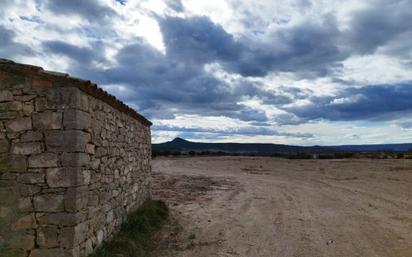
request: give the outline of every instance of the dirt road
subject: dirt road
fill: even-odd
[[[185,256],[208,257],[212,256],[277,257],[412,257],[412,160],[290,160],[259,157],[196,157],[170,159],[162,158],[153,160],[154,184],[154,197],[166,200],[171,207],[175,225],[168,226],[160,239],[162,243],[155,255],[172,257]]]

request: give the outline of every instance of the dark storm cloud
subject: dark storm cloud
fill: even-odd
[[[14,31],[8,29],[1,25],[0,26],[0,56],[6,58],[14,58],[18,56],[30,56],[34,54],[34,52],[32,49],[25,45],[14,41],[15,36],[16,36]]]
[[[55,54],[63,55],[83,64],[89,64],[93,61],[103,61],[102,48],[97,45],[93,48],[85,47],[80,47],[72,45],[62,41],[45,41],[41,44],[45,50],[51,52]]]
[[[167,54],[172,58],[185,62],[192,62],[202,64],[213,62],[217,60],[231,60],[235,61],[238,57],[240,51],[243,51],[243,46],[235,42],[235,41],[232,35],[227,33],[221,26],[214,23],[206,16],[196,16],[185,19],[178,17],[171,17],[167,16],[158,20],[167,50]]]
[[[252,39],[241,38],[237,40],[220,26],[214,23],[207,16],[200,17],[196,16],[191,18],[169,17],[159,18],[159,23],[167,50],[167,54],[171,57],[186,62],[191,62],[200,65],[207,63],[218,62],[230,71],[246,76],[264,76],[273,71],[310,72],[314,72],[321,76],[325,76],[333,69],[339,66],[338,62],[346,58],[347,54],[341,52],[336,43],[339,33],[333,16],[326,16],[321,23],[303,23],[290,28],[278,30],[269,35],[269,39],[273,44],[257,42]]]
[[[99,1],[95,0],[47,0],[45,4],[46,8],[53,12],[57,14],[66,15],[78,15],[92,22],[101,22],[101,21],[117,15],[115,11],[111,8],[107,6],[101,4]]]
[[[412,1],[396,1],[380,0],[362,10],[352,13],[352,19],[350,24],[350,28],[346,36],[352,49],[352,51],[363,54],[370,54],[375,52],[377,48],[391,42],[391,40],[395,40],[404,33],[412,31],[412,27],[409,21],[412,20]]]
[[[412,113],[412,83],[406,83],[402,84],[365,86],[361,88],[347,88],[340,92],[337,96],[331,97],[312,97],[310,104],[297,107],[283,108],[288,112],[292,113],[298,117],[303,121],[322,119],[333,121],[366,120],[396,120],[404,115]]]
[[[250,96],[263,91],[245,83],[240,83],[231,87],[226,83],[205,72],[201,66],[179,61],[163,54],[142,40],[121,49],[116,56],[117,65],[111,68],[102,70],[89,68],[81,65],[73,66],[71,72],[79,76],[92,79],[100,84],[123,85],[127,88],[126,93],[118,95],[127,103],[136,105],[140,111],[151,118],[172,118],[175,113],[184,114],[191,114],[232,117],[242,120],[263,122],[268,120],[265,113],[238,103],[244,96],[244,92],[249,91]],[[95,55],[87,50],[58,42],[57,47],[52,43],[54,52],[69,55],[81,64],[84,57],[86,63]],[[116,88],[112,86],[105,89],[115,92]]]
[[[340,31],[334,16],[330,14],[315,20],[304,20],[298,24],[280,27],[271,31],[266,27],[261,28],[260,37],[234,36],[206,16],[176,17],[157,17],[165,46],[166,55],[157,50],[143,40],[134,38],[114,56],[114,62],[109,63],[104,58],[105,46],[98,42],[88,47],[75,46],[62,41],[44,41],[41,46],[48,53],[69,57],[73,62],[68,72],[74,75],[93,80],[102,85],[113,85],[107,88],[129,104],[136,106],[141,112],[151,118],[170,119],[176,114],[194,114],[202,116],[224,116],[261,124],[267,123],[269,119],[263,111],[240,104],[245,100],[254,99],[261,103],[282,109],[287,112],[274,118],[280,124],[297,124],[317,119],[338,120],[383,119],[399,113],[411,111],[406,99],[412,97],[411,92],[406,85],[385,85],[361,88],[350,87],[350,82],[333,79],[348,88],[344,89],[335,97],[314,98],[312,91],[276,85],[270,90],[262,83],[250,81],[248,77],[264,77],[272,72],[291,72],[299,78],[314,78],[318,76],[333,76],[342,66],[342,62],[351,56],[373,53],[378,49],[391,56],[402,56],[406,63],[411,63],[410,26],[408,22],[411,12],[408,1],[401,1],[396,4],[381,0],[382,5],[375,5],[354,13],[347,29]],[[114,10],[95,1],[76,1],[48,0],[45,6],[57,14],[75,14],[92,21],[107,21],[108,17],[116,15]],[[15,33],[0,26],[0,55],[23,54],[30,49],[13,41]],[[218,64],[224,71],[238,75],[236,79],[224,81],[204,69],[207,64]],[[81,31],[89,38],[98,38],[103,35],[117,39],[114,31],[99,30],[96,26],[87,26]],[[178,12],[185,10],[180,0],[168,0],[168,6]],[[289,108],[295,101],[309,99],[311,104],[301,107]],[[116,85],[125,87],[126,91],[117,90]]]
[[[182,3],[181,4],[181,0],[166,0],[166,4],[172,9],[177,12],[182,12],[184,11],[184,7]]]
[[[309,133],[295,133],[281,132],[271,128],[265,127],[245,127],[229,129],[215,129],[193,128],[189,128],[173,126],[161,125],[156,125],[152,127],[154,131],[164,131],[177,132],[197,134],[198,133],[209,133],[216,134],[217,137],[238,135],[249,136],[255,136],[259,135],[268,136],[277,136],[299,138],[311,138],[314,136]]]

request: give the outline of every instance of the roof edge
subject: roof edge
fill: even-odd
[[[31,76],[36,79],[38,78],[61,84],[64,84],[64,86],[71,86],[76,87],[80,90],[108,104],[114,108],[128,115],[142,123],[143,125],[150,126],[153,124],[150,121],[133,109],[106,91],[99,87],[94,83],[89,80],[84,80],[79,78],[73,77],[66,73],[57,72],[53,71],[45,70],[41,67],[32,65],[17,63],[11,60],[7,59],[0,58],[0,70],[3,70],[9,72],[19,73],[23,75],[27,75]]]

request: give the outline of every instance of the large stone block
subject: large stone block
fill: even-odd
[[[18,116],[18,112],[14,111],[10,112],[0,112],[0,120],[9,120],[14,119]]]
[[[9,131],[14,132],[19,132],[32,129],[32,121],[30,117],[26,117],[24,118],[16,119],[12,121],[6,123],[6,126]]]
[[[62,118],[63,116],[61,112],[59,112],[45,111],[45,112],[33,114],[33,127],[39,130],[45,130],[52,129],[50,130],[57,129],[62,129]]]
[[[78,109],[88,111],[88,105],[87,100],[88,99],[84,100],[79,89],[74,87],[57,87],[50,90],[45,91],[45,97],[40,97],[36,98],[35,107],[36,111],[53,110],[60,109]]]
[[[5,102],[14,100],[13,99],[13,93],[12,95],[11,91],[7,90],[0,90],[0,102]]]
[[[52,248],[57,247],[59,246],[58,237],[58,231],[57,227],[42,227],[37,229],[37,238],[36,242],[40,248]]]
[[[23,142],[32,142],[41,141],[43,138],[43,136],[41,132],[37,131],[28,131],[21,135],[20,141]]]
[[[0,155],[0,172],[25,172],[27,169],[26,157],[22,155],[17,155],[3,154],[5,155]]]
[[[85,149],[86,153],[94,155],[95,153],[95,145],[93,144],[87,143]]]
[[[51,81],[43,79],[34,78],[33,80],[32,78],[32,87],[37,88],[42,88],[47,87],[45,88],[50,88],[54,85],[53,84]]]
[[[11,151],[13,154],[24,155],[38,154],[43,152],[43,144],[38,142],[32,142],[34,143],[29,142],[31,143],[15,143],[12,145],[12,149]]]
[[[22,198],[18,199],[18,204],[17,206],[20,212],[24,213],[25,212],[33,212],[34,210],[32,202],[30,197],[24,197],[26,198]]]
[[[19,183],[28,184],[43,184],[45,181],[44,177],[45,177],[43,173],[24,173],[19,176],[17,180]]]
[[[46,147],[48,151],[61,152],[84,152],[86,144],[90,141],[90,134],[82,131],[76,130],[59,131],[50,131],[46,132]]]
[[[74,129],[85,130],[89,130],[91,126],[91,118],[89,113],[79,110],[73,109],[69,109],[71,110],[65,110],[64,115],[64,125],[65,129]]]
[[[63,153],[61,158],[62,160],[62,165],[65,167],[77,167],[88,166],[90,163],[90,158],[88,154],[84,153]]]
[[[71,227],[75,225],[79,222],[83,220],[81,214],[79,213],[70,213],[63,212],[59,213],[51,213],[37,214],[36,216],[37,222],[38,220],[39,225],[54,225],[64,227]]]
[[[4,102],[0,103],[0,111],[18,111],[22,110],[23,105],[21,104],[23,103],[16,101],[12,101],[14,102]]]
[[[59,234],[59,238],[58,238],[60,246],[68,249],[73,247],[73,246],[78,244],[80,242],[75,242],[75,232],[76,234],[74,227],[68,227],[61,229],[61,230]]]
[[[40,192],[41,191],[41,187],[38,185],[21,184],[20,183],[18,187],[19,195],[22,197],[27,197],[32,196]]]
[[[62,168],[51,168],[47,169],[46,177],[48,186],[52,188],[59,187],[67,187],[74,186],[74,181],[76,180],[77,172],[76,168],[73,168],[66,167]]]
[[[14,223],[12,225],[12,231],[17,231],[21,230],[34,228],[36,225],[36,223],[35,218],[33,214],[29,214],[20,218]]]
[[[34,207],[36,212],[56,212],[63,211],[64,209],[64,195],[54,194],[44,194],[46,195],[42,195],[36,196],[34,198]]]
[[[7,139],[0,139],[0,153],[4,153],[9,151],[9,147],[10,147],[9,143]]]
[[[35,236],[31,235],[23,234],[16,234],[12,236],[11,237],[9,241],[9,247],[12,248],[19,249],[30,250],[34,248],[35,244]]]
[[[51,153],[43,153],[39,154],[30,156],[28,160],[29,166],[31,168],[42,168],[57,167],[59,162],[59,157],[57,154]]]
[[[7,207],[3,207],[5,206],[1,207],[0,208],[0,218],[2,218],[3,219],[8,217],[12,215],[10,214],[13,214],[13,210],[11,208]]]

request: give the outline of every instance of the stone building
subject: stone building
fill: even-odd
[[[150,197],[151,149],[150,121],[90,82],[71,77],[66,74],[46,71],[39,67],[14,63],[8,60],[0,59],[0,257],[62,257],[87,256],[104,240],[112,235],[126,218],[128,212],[137,207]]]

